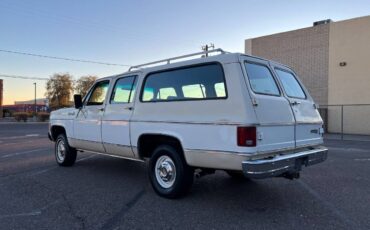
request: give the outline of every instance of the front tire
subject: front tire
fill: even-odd
[[[182,196],[186,194],[190,189],[193,182],[194,172],[192,168],[186,164],[186,162],[181,152],[175,148],[171,146],[167,145],[160,145],[155,149],[149,162],[149,177],[153,188],[157,194],[163,197],[170,198],[177,198]]]
[[[59,134],[56,140],[55,145],[55,152],[56,162],[61,166],[71,166],[75,163],[77,155],[77,150],[69,146],[68,141],[65,135],[66,134]]]

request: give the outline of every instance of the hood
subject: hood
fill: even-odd
[[[61,119],[73,119],[77,113],[77,109],[73,108],[63,108],[61,109],[56,110],[52,112],[51,112],[50,116],[50,120]]]

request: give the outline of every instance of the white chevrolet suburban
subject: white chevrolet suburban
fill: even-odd
[[[141,161],[149,160],[148,167],[149,178],[154,189],[159,195],[169,198],[174,198],[185,194],[192,185],[194,175],[200,176],[224,169],[231,177],[260,178],[275,177],[298,178],[302,166],[308,166],[322,162],[326,159],[328,150],[320,145],[323,143],[323,122],[311,97],[292,69],[282,64],[256,57],[235,53],[227,53],[220,49],[196,53],[131,67],[128,72],[114,76],[98,79],[83,99],[78,95],[74,96],[75,108],[60,109],[51,113],[49,132],[49,138],[55,142],[55,155],[57,163],[62,166],[70,166],[75,163],[77,151],[89,151],[106,155]]]

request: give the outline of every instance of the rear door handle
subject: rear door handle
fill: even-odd
[[[293,101],[292,100],[291,105],[298,105],[302,103],[298,101],[297,101]]]
[[[100,111],[103,112],[104,110],[104,108],[97,109]]]

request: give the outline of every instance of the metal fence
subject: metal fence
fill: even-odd
[[[370,140],[370,104],[347,104],[343,105],[319,105],[319,111],[324,121],[324,126],[326,137],[345,139],[352,138],[361,139],[365,139]]]

